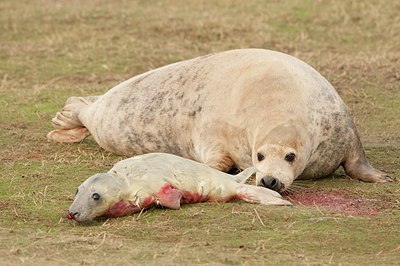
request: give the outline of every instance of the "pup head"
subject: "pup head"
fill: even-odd
[[[67,213],[67,218],[76,220],[80,222],[92,220],[97,217],[102,216],[120,200],[122,185],[115,176],[109,173],[101,173],[92,176],[79,186],[76,192],[75,198]]]

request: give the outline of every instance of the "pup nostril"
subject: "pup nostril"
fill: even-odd
[[[66,215],[68,219],[75,219],[75,216],[79,215],[78,214],[78,212],[70,213],[72,212],[67,211],[67,215]]]
[[[271,188],[272,187],[275,187],[277,184],[277,180],[274,178],[273,178],[270,183]]]

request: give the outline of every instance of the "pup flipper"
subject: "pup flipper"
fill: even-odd
[[[234,176],[235,181],[239,183],[245,183],[247,180],[249,178],[255,173],[257,172],[257,168],[255,167],[250,167],[243,170],[243,171]]]
[[[292,205],[292,203],[288,201],[284,200],[280,194],[272,190],[268,189],[264,187],[250,185],[244,184],[239,184],[237,191],[238,198],[250,203],[256,203],[268,205]]]
[[[157,198],[160,205],[171,209],[179,209],[181,201],[182,195],[181,191],[177,189],[170,185],[165,185],[167,186],[162,187],[160,191],[156,194],[156,198]]]

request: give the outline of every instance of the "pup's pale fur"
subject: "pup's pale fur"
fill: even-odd
[[[203,164],[177,156],[163,153],[150,153],[118,162],[108,173],[97,174],[89,178],[79,186],[75,199],[68,211],[67,218],[79,221],[89,221],[99,216],[116,217],[131,214],[158,204],[167,208],[178,209],[181,203],[191,203],[209,201],[223,202],[235,199],[240,199],[253,203],[259,203],[269,205],[292,205],[287,201],[282,199],[279,193],[266,188],[243,184],[246,179],[256,172],[256,168],[252,167],[235,176],[221,172]]]

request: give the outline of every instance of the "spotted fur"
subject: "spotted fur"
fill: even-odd
[[[352,178],[373,182],[391,181],[389,177],[371,167],[366,160],[362,146],[348,109],[330,83],[309,65],[291,56],[277,52],[259,49],[241,49],[214,54],[165,66],[134,77],[116,86],[98,98],[72,98],[52,121],[57,130],[49,133],[49,139],[64,142],[80,141],[90,133],[101,147],[117,154],[134,155],[152,152],[167,152],[199,161],[223,171],[228,171],[234,167],[241,169],[253,165],[261,171],[257,178],[258,184],[263,176],[274,176],[282,182],[286,188],[297,178],[316,178],[328,175],[342,165]],[[289,166],[284,158],[287,151],[296,152],[296,160]],[[260,152],[267,156],[263,162],[258,162],[255,155]],[[79,130],[69,131],[77,127],[84,127]]]

